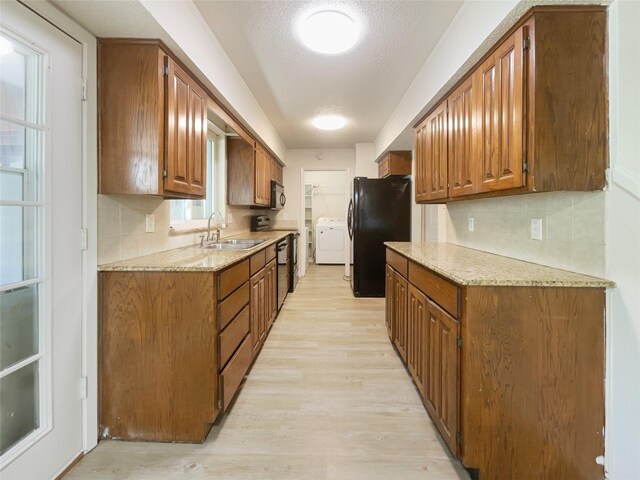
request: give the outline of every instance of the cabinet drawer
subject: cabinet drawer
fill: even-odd
[[[220,273],[218,281],[218,294],[217,296],[218,300],[222,300],[244,283],[248,281],[249,277],[249,261],[246,260],[227,269]]]
[[[266,251],[266,258],[265,260],[267,264],[269,262],[276,257],[276,244],[273,244],[265,249]]]
[[[250,365],[252,360],[252,349],[250,336],[246,336],[244,340],[223,371],[221,375],[221,392],[223,404],[223,411],[227,409],[244,377],[244,376]]]
[[[250,257],[250,275],[252,276],[264,267],[266,263],[266,249],[264,249]]]
[[[408,279],[408,260],[401,255],[388,248],[387,247],[386,254],[386,262],[395,270],[401,275]]]
[[[450,314],[457,318],[459,317],[459,288],[454,284],[425,268],[412,262],[409,262],[409,281],[436,303]]]
[[[249,283],[245,281],[245,284],[226,299],[218,304],[218,320],[219,330],[222,331],[227,325],[242,309],[249,301],[249,294],[250,290]]]
[[[220,368],[223,368],[241,343],[249,331],[249,307],[247,305],[229,324],[220,335]]]

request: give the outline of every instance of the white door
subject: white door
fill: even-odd
[[[0,390],[0,478],[9,480],[53,478],[82,451],[82,402],[81,398],[82,338],[82,255],[80,238],[82,223],[82,117],[81,103],[82,49],[80,44],[17,2],[2,0],[0,22]]]

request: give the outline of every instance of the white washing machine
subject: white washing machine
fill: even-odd
[[[316,264],[344,264],[345,258],[345,234],[346,224],[343,219],[323,217],[318,219],[316,227],[316,252],[315,254]]]

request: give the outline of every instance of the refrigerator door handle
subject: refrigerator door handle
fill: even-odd
[[[348,211],[347,225],[348,227],[349,236],[352,241],[353,237],[353,199],[351,199],[349,204]]]

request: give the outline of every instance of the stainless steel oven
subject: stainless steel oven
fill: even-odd
[[[289,271],[290,267],[288,237],[287,237],[277,243],[277,252],[276,250],[277,258],[277,290],[278,310],[280,310],[285,300],[287,293],[289,290]]]
[[[297,286],[298,280],[298,244],[301,233],[297,232],[290,235],[291,241],[291,255],[290,260],[291,264],[289,284],[289,292],[293,292]]]

